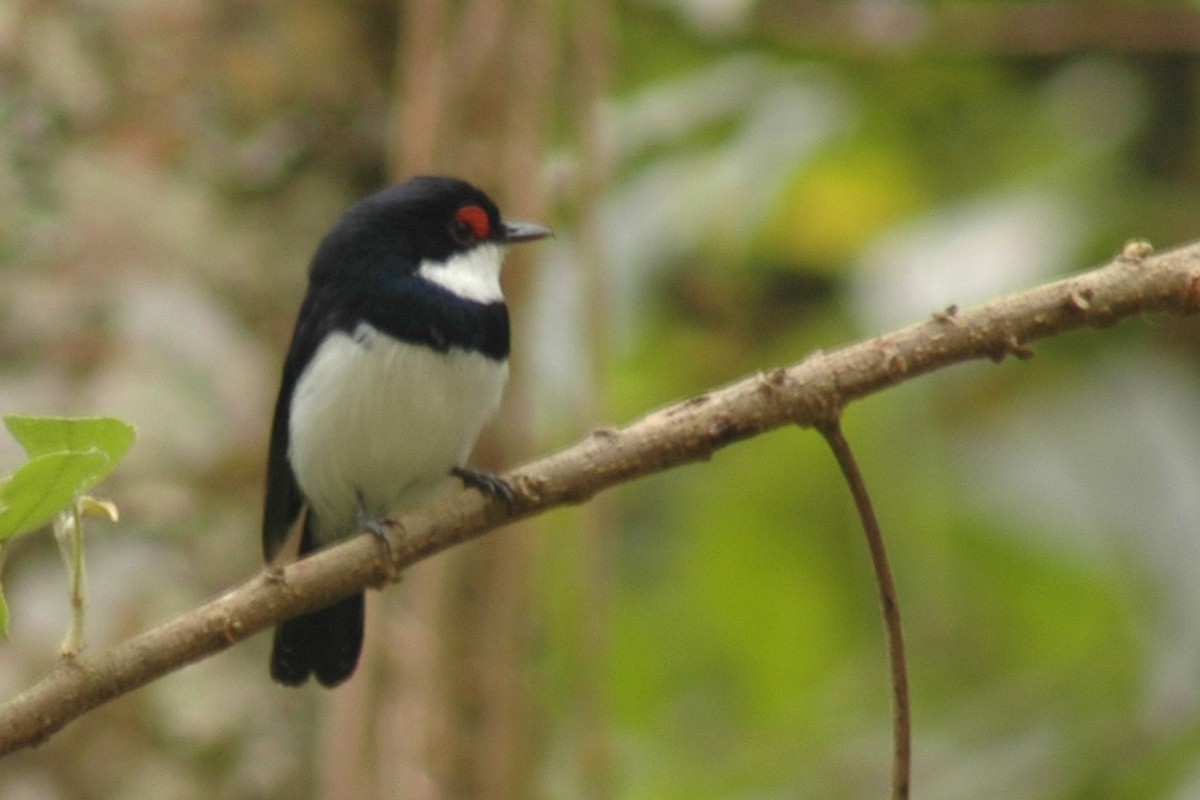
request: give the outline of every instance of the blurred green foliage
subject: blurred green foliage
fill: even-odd
[[[1067,24],[1032,31],[1017,23],[1045,3],[710,3],[679,1],[606,5],[609,86],[599,110],[575,105],[579,15],[599,7],[586,1],[553,8],[554,68],[538,174],[557,235],[514,317],[522,337],[514,351],[534,402],[528,456],[740,376],[1106,260],[1133,236],[1164,246],[1196,238],[1200,207],[1197,52],[1174,37],[1190,4],[1050,4]],[[118,483],[129,533],[90,553],[93,589],[107,610],[90,639],[109,642],[184,609],[258,569],[255,531],[268,415],[279,362],[314,243],[342,206],[385,181],[396,131],[421,103],[395,89],[416,67],[398,43],[418,24],[422,4],[296,2],[93,4],[40,0],[0,16],[0,307],[0,410],[119,412],[142,431]],[[917,797],[1173,799],[1200,796],[1200,619],[1196,322],[1160,318],[1043,343],[1032,362],[967,365],[854,404],[845,417],[890,546],[906,625],[914,699]],[[813,431],[784,431],[731,447],[712,459],[611,493],[607,597],[591,597],[586,508],[541,519],[529,574],[535,602],[518,635],[530,644],[527,670],[504,679],[531,687],[539,717],[531,783],[543,797],[602,797],[581,756],[596,739],[613,798],[878,798],[887,784],[889,716],[885,651],[865,549],[834,461]],[[346,731],[317,732],[332,717],[315,696],[265,690],[265,642],[249,643],[91,715],[0,771],[0,796],[93,797],[319,797],[320,759]],[[47,608],[45,570],[58,557],[31,542],[9,562],[17,647],[0,648],[0,691],[12,696],[48,665],[60,623],[22,610]],[[443,81],[482,73],[488,80],[462,97],[520,97],[505,75],[466,59],[441,64]],[[468,126],[458,168],[488,161],[489,131]],[[597,227],[602,280],[583,281],[584,229]],[[602,186],[590,205],[580,201],[588,159],[605,160]],[[449,22],[497,21],[516,6],[495,1]],[[1120,14],[1149,9],[1148,23],[1126,36]],[[593,124],[604,159],[577,137]]]

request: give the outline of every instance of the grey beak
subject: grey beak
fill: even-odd
[[[509,244],[538,240],[552,235],[552,231],[544,226],[533,222],[506,220],[502,222],[503,232],[502,241]]]

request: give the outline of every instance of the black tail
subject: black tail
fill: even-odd
[[[276,627],[270,665],[272,678],[281,684],[295,686],[304,684],[312,673],[319,683],[327,687],[334,687],[351,676],[359,659],[363,639],[364,595],[359,594],[347,598],[333,605],[287,621]]]
[[[331,606],[286,621],[275,629],[270,668],[272,678],[277,682],[290,686],[300,686],[313,674],[322,686],[333,687],[345,681],[355,670],[362,649],[364,618],[364,594],[359,594],[344,599]],[[306,516],[299,549],[301,556],[315,549],[310,525],[313,521],[310,514]]]

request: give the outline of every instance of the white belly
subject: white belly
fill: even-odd
[[[359,493],[369,514],[381,517],[398,508],[414,506],[430,497],[446,482],[450,468],[462,465],[484,424],[492,417],[499,404],[508,373],[507,363],[494,361],[474,352],[437,353],[431,349],[396,341],[363,324],[351,335],[336,333],[322,343],[295,388],[291,404],[289,459],[300,487],[317,516],[322,543],[348,535],[356,528]]]

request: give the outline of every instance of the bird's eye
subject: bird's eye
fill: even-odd
[[[490,233],[490,222],[486,211],[478,205],[471,204],[460,208],[455,212],[454,219],[450,227],[451,234],[460,244],[470,244],[487,238]]]

